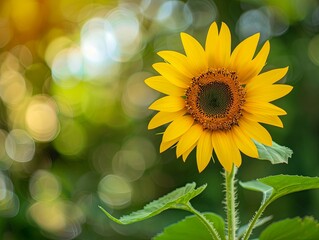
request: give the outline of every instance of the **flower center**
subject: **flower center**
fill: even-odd
[[[216,69],[210,70],[205,73],[193,78],[191,86],[186,91],[186,107],[189,114],[194,118],[196,122],[202,125],[204,129],[213,131],[216,130],[230,130],[233,126],[238,124],[238,120],[242,115],[242,107],[245,101],[245,92],[243,87],[238,82],[236,73],[222,68],[223,69]]]
[[[233,99],[232,93],[228,85],[224,83],[220,82],[213,82],[211,83],[200,87],[200,91],[198,95],[198,101],[199,105],[206,114],[209,115],[225,114],[231,106]]]

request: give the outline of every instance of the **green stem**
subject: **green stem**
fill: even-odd
[[[227,219],[227,222],[228,240],[234,240],[236,239],[237,221],[236,202],[235,204],[236,199],[235,182],[235,175],[237,170],[234,165],[230,173],[225,170],[225,199]]]
[[[213,223],[208,220],[205,216],[195,209],[194,209],[190,203],[188,203],[187,208],[187,210],[196,215],[205,226],[208,230],[210,234],[211,235],[213,240],[221,240],[221,239],[217,231],[213,225]]]
[[[263,212],[268,205],[267,203],[262,203],[260,207],[255,214],[249,223],[249,225],[247,229],[242,238],[242,240],[248,240],[258,220],[261,216]]]

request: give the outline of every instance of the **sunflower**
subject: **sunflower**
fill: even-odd
[[[258,152],[254,140],[270,147],[273,139],[269,133],[260,123],[283,127],[282,122],[278,116],[285,115],[285,111],[270,102],[286,95],[292,90],[292,86],[281,84],[274,84],[284,77],[288,71],[288,67],[275,69],[260,73],[266,62],[270,49],[269,41],[265,42],[259,52],[255,54],[260,35],[258,32],[244,40],[231,52],[231,35],[227,25],[222,23],[219,31],[215,21],[209,28],[204,49],[196,39],[185,33],[181,33],[181,38],[184,49],[186,55],[173,51],[161,51],[157,54],[166,61],[153,64],[153,68],[158,72],[159,76],[153,76],[145,80],[148,86],[166,95],[150,105],[149,109],[159,111],[149,122],[148,129],[153,129],[169,123],[163,134],[159,152],[162,152],[176,145],[176,155],[185,161],[195,147],[199,173],[204,170],[212,158],[214,152],[224,169],[229,173],[234,165],[239,167],[242,161],[241,152],[253,158],[258,158]]]

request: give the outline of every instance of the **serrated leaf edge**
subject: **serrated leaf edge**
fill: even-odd
[[[145,220],[153,216],[157,215],[166,210],[171,209],[179,209],[186,210],[189,208],[185,208],[184,205],[186,206],[190,200],[198,195],[206,188],[207,184],[205,184],[195,189],[197,183],[189,183],[182,187],[178,188],[171,192],[151,202],[146,205],[141,209],[119,218],[116,218],[109,213],[101,206],[99,207],[106,215],[109,219],[119,224],[125,225]],[[158,202],[160,202],[167,198],[167,200],[160,204],[160,207],[158,207],[153,211],[139,219],[131,219],[136,215],[137,217],[140,213],[147,212],[148,208],[150,208]],[[174,199],[169,200],[169,195],[174,196],[174,192],[175,193],[184,189],[184,192],[178,197]]]

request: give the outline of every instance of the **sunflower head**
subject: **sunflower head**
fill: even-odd
[[[245,100],[245,92],[243,87],[238,82],[236,73],[232,71],[231,72],[226,69],[216,69],[214,70],[209,70],[205,73],[193,78],[191,85],[186,91],[185,100],[187,112],[198,122],[203,126],[203,129],[212,131],[221,130],[230,130],[233,125],[238,124],[238,121],[242,113],[242,107]]]
[[[269,133],[260,123],[283,127],[279,116],[287,114],[284,110],[272,104],[271,102],[286,95],[293,89],[290,85],[274,84],[284,77],[287,72],[288,68],[281,68],[260,73],[265,64],[270,50],[269,41],[265,42],[260,51],[255,54],[259,39],[258,33],[249,37],[240,43],[235,49],[231,52],[231,34],[226,24],[222,23],[219,31],[215,21],[210,27],[206,40],[205,49],[191,36],[185,33],[180,33],[185,54],[172,51],[162,51],[158,53],[165,61],[152,65],[159,75],[151,77],[145,80],[146,84],[152,88],[166,95],[151,104],[150,109],[159,111],[150,121],[148,128],[152,129],[168,123],[163,135],[160,149],[161,153],[176,144],[176,155],[185,161],[190,153],[196,148],[196,155],[198,170],[203,171],[210,161],[214,152],[221,164],[227,171],[231,171],[233,164],[238,167],[241,165],[241,152],[256,159],[259,155],[254,141],[267,145],[272,145],[272,139]]]

